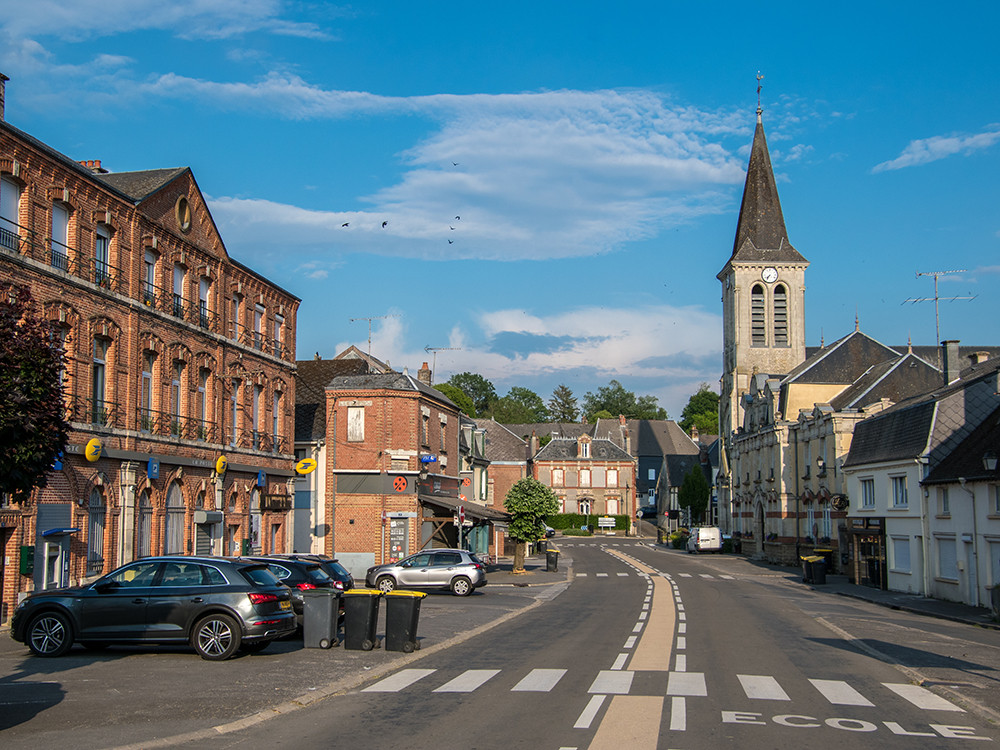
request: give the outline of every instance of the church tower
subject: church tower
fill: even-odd
[[[804,275],[809,262],[789,243],[762,123],[762,111],[758,105],[757,119],[732,255],[717,276],[722,284],[724,364],[720,400],[720,431],[724,440],[742,424],[741,396],[747,392],[753,372],[781,377],[805,360],[804,299],[805,286]]]

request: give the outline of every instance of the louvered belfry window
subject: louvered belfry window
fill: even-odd
[[[776,346],[788,346],[789,342],[788,331],[788,318],[787,295],[786,288],[779,284],[774,288],[773,307],[774,335],[774,342]]]
[[[751,342],[752,346],[766,346],[766,326],[765,301],[764,288],[758,284],[751,289]]]

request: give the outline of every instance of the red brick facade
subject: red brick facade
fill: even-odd
[[[192,173],[187,169],[108,174],[77,164],[0,120],[0,282],[28,285],[36,302],[37,313],[58,324],[65,339],[64,397],[72,432],[60,469],[50,472],[47,486],[24,505],[0,504],[0,547],[4,557],[0,619],[6,620],[20,593],[48,583],[75,583],[139,556],[170,551],[193,553],[199,540],[216,554],[238,553],[258,522],[259,535],[254,546],[266,552],[284,550],[293,462],[295,328],[298,299],[230,258]],[[34,575],[22,575],[19,567],[22,547],[36,546]],[[62,546],[61,570],[46,570],[46,545]],[[83,447],[97,437],[104,451],[97,461],[86,460]],[[48,523],[80,531],[42,538]],[[216,472],[219,456],[228,459],[228,470]]]

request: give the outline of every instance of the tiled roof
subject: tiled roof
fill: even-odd
[[[177,177],[190,170],[186,166],[177,168],[157,169],[114,173],[95,174],[96,178],[128,196],[136,203],[140,202],[163,187]]]
[[[478,427],[484,429],[486,433],[486,458],[492,462],[527,462],[527,443],[516,435],[507,427],[491,419],[475,419],[474,421]]]
[[[362,360],[303,360],[297,362],[296,383],[296,407],[295,438],[297,442],[307,442],[325,437],[325,387],[335,376],[364,373],[368,367]]]
[[[983,456],[990,450],[994,456],[1000,456],[1000,406],[998,406],[981,424],[951,450],[929,473],[923,483],[930,484],[941,482],[954,482],[962,478],[969,480],[1000,480],[1000,470],[988,471],[983,465]]]

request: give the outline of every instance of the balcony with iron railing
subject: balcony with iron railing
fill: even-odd
[[[287,441],[284,436],[256,430],[237,430],[233,443],[234,447],[273,453],[287,453]]]
[[[188,417],[140,407],[137,411],[137,427],[140,432],[165,437],[170,437],[205,442],[218,443],[219,435],[218,428],[214,423],[194,417]]]
[[[124,413],[117,403],[103,399],[97,399],[90,397],[70,397],[67,402],[67,409],[69,421],[87,424],[98,427],[125,429],[124,418]]]

